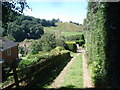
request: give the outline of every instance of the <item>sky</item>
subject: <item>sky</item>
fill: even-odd
[[[66,0],[68,1],[63,0],[59,1],[54,0],[50,0],[45,2],[45,0],[43,1],[33,1],[35,2],[31,1],[27,2],[30,7],[31,9],[32,7],[32,10],[26,9],[24,12],[25,15],[34,16],[32,17],[43,19],[50,20],[54,18],[57,19],[59,18],[61,21],[66,22],[72,21],[75,22],[82,24],[83,24],[83,21],[86,16],[87,10],[87,3],[86,1],[82,2],[78,1],[70,1]]]

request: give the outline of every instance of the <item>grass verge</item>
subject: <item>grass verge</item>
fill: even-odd
[[[64,79],[64,81],[61,85],[61,88],[82,88],[83,86],[83,78],[82,65],[82,54],[81,54],[75,58],[75,60],[72,65]]]

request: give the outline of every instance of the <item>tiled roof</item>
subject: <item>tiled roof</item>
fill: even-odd
[[[3,51],[15,46],[16,46],[18,45],[14,42],[5,38],[1,37],[0,38],[0,51]]]

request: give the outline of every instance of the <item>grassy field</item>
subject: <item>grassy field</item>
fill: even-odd
[[[76,25],[71,23],[56,23],[57,26],[55,27],[44,27],[45,34],[46,33],[59,33],[64,32],[62,33],[67,32],[72,32],[70,33],[75,32],[79,32],[83,30],[83,26]]]
[[[60,31],[73,32],[78,32],[83,30],[83,26],[76,25],[71,23],[56,23],[56,24]]]
[[[83,33],[81,32],[61,32],[61,35],[66,37],[67,36],[75,35],[79,35]]]
[[[83,80],[82,67],[82,54],[78,55],[80,56],[77,56],[71,67],[68,72],[66,76],[65,77],[64,81],[61,86],[61,88],[83,88]],[[76,54],[72,54],[73,56]]]

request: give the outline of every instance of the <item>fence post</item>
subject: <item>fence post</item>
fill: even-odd
[[[17,63],[14,61],[13,60],[12,65],[13,73],[16,86],[16,88],[19,88],[18,76],[16,71]]]

